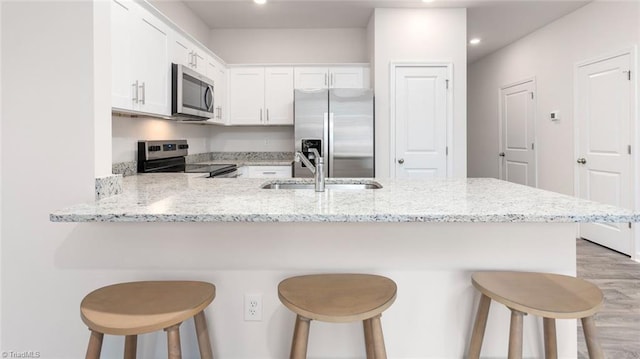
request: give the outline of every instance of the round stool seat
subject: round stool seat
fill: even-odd
[[[284,305],[297,314],[308,319],[329,322],[348,322],[365,320],[378,315],[391,306],[395,300],[397,289],[395,282],[388,278],[376,275],[360,274],[322,274],[292,277],[284,280],[278,286],[279,298]]]
[[[167,328],[180,323],[203,311],[213,300],[215,296],[215,286],[210,283],[194,281],[147,281],[116,284],[98,289],[87,295],[81,302],[81,317],[83,321],[90,329],[102,333],[116,335],[137,335]]]
[[[492,299],[514,310],[547,318],[564,319],[577,319],[591,316],[599,310],[603,303],[604,298],[601,290],[593,284],[578,278],[562,275],[546,273],[514,272],[499,272],[477,272],[472,275],[472,283],[480,292]]]

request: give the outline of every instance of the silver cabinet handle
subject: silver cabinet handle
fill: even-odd
[[[405,160],[403,159],[399,159],[398,162],[400,164],[404,164]]]
[[[266,110],[266,122],[269,123],[270,119],[270,115],[268,107]]]
[[[577,158],[577,163],[580,164],[586,164],[587,162],[588,161],[584,158],[579,158],[578,160]]]
[[[274,171],[269,171],[267,172],[263,172],[263,175],[274,175],[278,173]]]
[[[325,73],[324,77],[325,81],[325,86],[328,86],[328,75]]]
[[[146,96],[146,83],[144,82],[143,81],[141,86],[138,87],[142,90],[142,100],[141,98],[140,103],[144,105],[145,104]]]
[[[136,79],[135,83],[132,84],[132,93],[133,91],[132,97],[132,101],[136,103],[140,102],[139,101],[138,92],[138,82]]]
[[[263,120],[263,109],[260,109],[260,121],[262,124]]]
[[[197,68],[198,64],[197,65],[198,55],[195,51],[194,53],[194,67]]]
[[[501,152],[497,155],[501,157],[505,157],[505,153],[503,152]]]
[[[332,88],[334,85],[334,75],[332,72],[330,82]]]
[[[189,66],[193,66],[193,51],[192,51],[190,52],[189,53]]]

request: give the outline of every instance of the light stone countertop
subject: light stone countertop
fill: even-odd
[[[148,174],[126,177],[122,194],[91,203],[79,204],[51,213],[50,220],[56,222],[503,222],[640,222],[640,216],[624,209],[583,200],[555,193],[492,179],[377,180],[384,188],[373,190],[347,190],[327,189],[323,194],[308,189],[286,190],[260,189],[261,184],[273,181],[262,179],[213,179],[191,174]],[[328,179],[327,183],[345,181],[338,179]]]

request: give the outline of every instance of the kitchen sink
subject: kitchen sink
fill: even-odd
[[[330,183],[332,182],[325,183],[325,189],[330,190],[355,190],[378,189],[382,188],[382,185],[374,181],[359,181],[355,182],[348,182]],[[314,190],[316,185],[312,182],[300,182],[274,181],[262,185],[261,189],[307,189]]]

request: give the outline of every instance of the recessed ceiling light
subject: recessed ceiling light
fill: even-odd
[[[261,5],[266,3],[268,1],[266,0],[252,0],[255,2],[253,3],[259,4]]]
[[[480,43],[481,41],[481,39],[479,38],[474,38],[469,41],[469,43],[472,45],[476,45]]]

